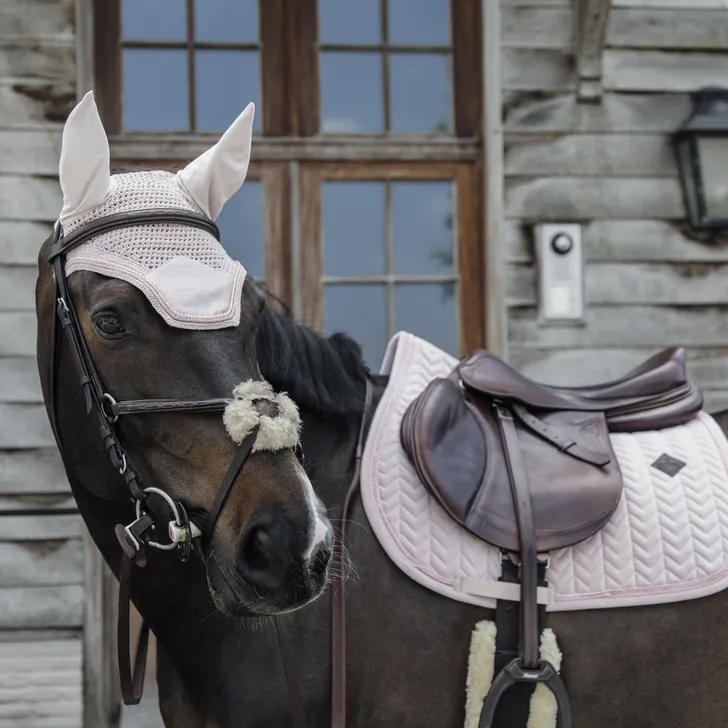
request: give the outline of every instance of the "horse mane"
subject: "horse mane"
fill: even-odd
[[[310,410],[322,416],[346,417],[360,414],[363,407],[364,383],[369,371],[363,360],[360,345],[345,334],[336,333],[326,337],[297,322],[286,312],[281,312],[269,305],[265,305],[257,334],[257,348],[258,362],[263,375],[275,389],[286,391],[301,408]],[[273,299],[272,294],[266,292],[267,299]]]

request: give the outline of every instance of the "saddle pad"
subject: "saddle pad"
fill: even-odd
[[[702,411],[689,424],[667,429],[638,433],[612,433],[611,438],[623,476],[624,491],[613,517],[601,531],[575,546],[550,552],[549,587],[540,591],[539,599],[549,612],[646,605],[686,600],[714,594],[728,586],[728,442],[712,417]],[[407,408],[433,378],[448,375],[458,360],[410,333],[398,332],[389,343],[380,372],[389,375],[389,382],[375,413],[362,459],[361,490],[364,508],[376,537],[395,564],[415,581],[440,594],[462,602],[494,609],[497,595],[509,599],[498,580],[501,573],[500,552],[456,524],[422,485],[400,445],[400,424]]]

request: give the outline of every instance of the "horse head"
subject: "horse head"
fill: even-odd
[[[250,155],[254,109],[251,103],[213,147],[176,173],[160,170],[111,173],[109,144],[91,92],[71,112],[64,129],[59,170],[64,202],[54,235],[41,249],[37,289],[38,359],[46,406],[71,483],[118,507],[119,519],[129,520],[130,498],[158,524],[178,524],[179,546],[189,547],[204,562],[209,589],[218,609],[233,616],[281,613],[303,606],[322,593],[332,546],[332,529],[298,456],[300,417],[293,401],[262,378],[256,356],[256,332],[266,299],[240,263],[230,258],[216,237],[215,218],[246,177]],[[122,531],[119,540],[135,556],[134,531]]]

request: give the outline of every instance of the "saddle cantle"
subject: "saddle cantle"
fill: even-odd
[[[407,409],[399,431],[402,447],[425,487],[453,519],[475,535],[515,558],[521,592],[519,655],[500,671],[485,701],[479,728],[489,728],[500,696],[514,682],[544,682],[552,689],[559,703],[559,726],[571,726],[570,706],[562,680],[551,665],[538,659],[539,619],[537,589],[544,576],[539,554],[577,544],[603,528],[619,503],[623,481],[608,433],[653,430],[680,425],[692,419],[702,408],[702,393],[685,373],[686,350],[672,347],[654,356],[622,378],[606,384],[580,388],[551,387],[533,382],[490,353],[478,350],[462,360],[447,377],[435,378]]]

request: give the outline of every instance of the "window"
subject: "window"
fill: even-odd
[[[224,246],[303,321],[329,332],[345,330],[362,343],[368,363],[377,369],[386,342],[399,328],[411,331],[456,354],[484,344],[480,125],[481,109],[479,0],[97,0],[95,40],[97,99],[110,136],[114,163],[177,167],[209,147],[249,101],[256,101],[256,136],[248,182],[226,206],[219,220]]]

